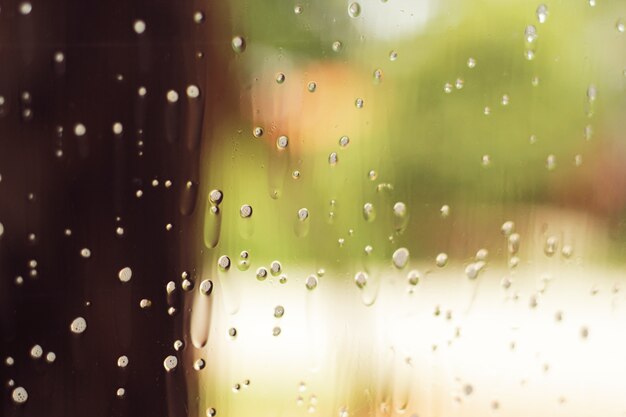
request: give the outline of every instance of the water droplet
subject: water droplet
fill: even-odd
[[[501,99],[501,103],[503,106],[507,106],[509,104],[510,100],[509,96],[506,94],[504,94]]]
[[[535,76],[534,75],[531,79],[531,85],[535,87],[539,85],[540,79],[539,77]]]
[[[279,318],[283,317],[284,313],[284,307],[280,305],[277,305],[274,309],[274,317]]]
[[[447,93],[451,93],[453,89],[453,88],[452,84],[448,83],[445,83],[444,86],[444,92]]]
[[[573,255],[573,247],[570,245],[564,245],[562,248],[562,252],[561,250],[563,257],[564,257],[568,259]]]
[[[253,130],[253,134],[256,138],[260,138],[263,136],[264,132],[263,128],[261,127],[255,127]]]
[[[582,326],[580,330],[580,335],[582,339],[587,339],[589,335],[589,330],[586,326]]]
[[[626,26],[623,20],[621,19],[619,19],[616,23],[616,28],[618,32],[622,33],[625,31],[626,27]]]
[[[53,363],[56,359],[56,354],[53,352],[48,352],[46,355],[46,361],[49,363]]]
[[[74,127],[74,132],[75,136],[80,137],[84,136],[86,133],[86,129],[85,125],[81,123],[77,123]]]
[[[192,288],[193,290],[193,283],[188,279],[184,279],[181,286],[184,291],[190,291]]]
[[[0,236],[1,238],[4,233],[4,227],[2,223],[0,221]]]
[[[145,32],[146,28],[146,23],[142,20],[135,20],[133,24],[133,27],[134,31],[138,34],[142,34]]]
[[[471,58],[468,58],[467,64],[468,68],[472,69],[475,68],[476,64],[476,60],[474,58],[470,57]]]
[[[202,359],[198,359],[194,362],[193,366],[196,371],[199,371],[205,368],[205,361]]]
[[[460,78],[457,78],[455,82],[455,88],[459,90],[463,88],[464,84],[464,80]]]
[[[121,355],[123,356],[118,357],[117,361],[117,365],[119,368],[123,368],[127,367],[129,363],[129,358],[125,355]]]
[[[216,409],[214,408],[210,408],[206,410],[206,417],[215,417],[217,413]]]
[[[514,231],[515,227],[515,225],[513,221],[506,221],[502,224],[501,228],[501,232],[506,236],[509,236]]]
[[[130,267],[125,267],[118,272],[118,277],[121,282],[125,283],[131,280],[132,276],[132,271]]]
[[[243,37],[239,36],[234,36],[231,42],[231,45],[233,49],[236,53],[241,53],[245,51],[246,47],[246,43]]]
[[[267,278],[268,274],[267,268],[261,267],[257,269],[256,273],[256,277],[258,281],[263,281]]]
[[[174,90],[169,90],[166,94],[166,98],[168,102],[172,103],[176,103],[178,101],[179,97],[178,93]]]
[[[550,171],[554,171],[556,168],[556,159],[555,155],[551,154],[547,156],[546,161],[546,168]]]
[[[368,274],[362,271],[360,271],[355,274],[354,278],[355,284],[356,284],[358,288],[362,288],[367,284],[368,278]]]
[[[537,7],[536,12],[537,18],[539,22],[539,23],[544,24],[547,19],[549,13],[548,10],[547,6],[545,4],[541,4]]]
[[[343,136],[339,139],[339,143],[340,147],[344,148],[348,146],[350,142],[350,140],[348,136]]]
[[[233,328],[229,328],[228,333],[231,338],[232,338],[236,337],[237,333],[237,332],[236,328],[232,327]]]
[[[554,255],[556,253],[558,245],[558,238],[555,236],[551,236],[547,238],[547,239],[544,246],[544,251],[545,255],[550,257]]]
[[[489,166],[491,164],[491,160],[490,155],[486,154],[482,156],[481,161],[482,165],[485,167]]]
[[[204,279],[200,284],[199,288],[200,292],[204,295],[210,295],[212,291],[213,287],[212,281],[208,279]]]
[[[279,275],[282,269],[282,266],[280,262],[278,261],[273,261],[270,266],[270,271],[273,276],[275,276]]]
[[[141,309],[146,309],[150,307],[151,307],[152,303],[149,299],[144,299],[146,298],[142,299],[141,299],[139,304]]]
[[[391,52],[390,50],[389,57],[390,61],[396,61],[398,57],[398,53],[397,52],[392,50]]]
[[[332,50],[337,53],[341,51],[343,47],[343,45],[341,41],[334,41],[332,45]]]
[[[253,210],[251,206],[247,204],[245,204],[241,206],[240,211],[240,216],[243,218],[248,218],[252,216]]]
[[[472,280],[476,279],[481,271],[485,265],[485,261],[479,261],[477,262],[471,263],[465,267],[465,273],[468,279]]]
[[[409,250],[406,248],[399,248],[393,253],[392,257],[392,261],[395,267],[399,269],[403,269],[407,265],[409,258]]]
[[[435,262],[436,260],[436,265],[439,267],[443,267],[447,264],[448,260],[448,255],[445,253],[439,253],[436,257]]]
[[[463,393],[468,396],[472,394],[474,390],[472,385],[470,384],[465,384],[463,387]]]
[[[184,347],[184,342],[180,340],[176,340],[173,344],[174,349],[177,351],[181,351]]]
[[[87,328],[87,324],[86,320],[82,317],[77,317],[72,321],[70,325],[70,329],[72,333],[79,334],[83,333],[86,329]]]
[[[354,2],[350,4],[348,8],[348,13],[350,17],[355,18],[359,16],[361,12],[361,7],[359,3],[355,2]]]
[[[116,392],[116,396],[119,398],[123,398],[124,397],[126,392],[124,388],[118,388]]]
[[[589,0],[588,3],[591,7],[595,7],[596,3],[596,0]]]
[[[209,194],[209,199],[211,203],[215,205],[219,205],[222,201],[223,197],[223,195],[222,191],[215,189],[216,190],[212,190]]]
[[[312,93],[316,91],[317,86],[315,82],[311,81],[312,82],[309,82],[307,86],[307,90]]]
[[[39,345],[35,345],[31,348],[30,352],[30,356],[34,359],[39,359],[42,357],[43,353],[43,348]]]
[[[277,336],[280,335],[281,331],[281,328],[277,326],[273,328],[272,333],[273,336]]]
[[[218,260],[218,268],[219,266],[220,270],[225,271],[229,269],[231,265],[231,262],[229,257],[225,255],[222,255]]]
[[[416,270],[412,270],[408,273],[407,278],[407,280],[410,286],[417,286],[421,278],[421,274]]]
[[[576,167],[580,167],[581,166],[583,162],[582,155],[578,154],[576,154],[574,159],[574,163]]]
[[[186,90],[186,93],[188,97],[194,99],[200,96],[200,88],[195,85],[189,85]]]
[[[533,43],[537,38],[537,34],[536,27],[533,25],[527,25],[525,29],[524,34],[526,42],[531,43]]]
[[[364,204],[363,209],[363,215],[365,220],[368,221],[372,221],[375,219],[376,215],[375,210],[373,204],[368,202]]]
[[[294,170],[292,173],[292,178],[296,180],[300,178],[301,174],[299,170]]]
[[[277,138],[276,145],[278,149],[285,149],[288,145],[288,137],[284,135],[282,135]]]
[[[364,100],[361,98],[357,98],[355,101],[355,106],[357,109],[361,109],[362,108],[364,104]]]
[[[440,209],[440,213],[443,218],[447,218],[450,214],[450,209],[449,205],[443,205]]]
[[[17,404],[23,404],[27,401],[28,397],[28,394],[25,388],[22,387],[18,387],[12,390],[12,400]]]
[[[304,221],[308,219],[309,215],[309,213],[308,209],[304,208],[302,208],[298,210],[297,216],[300,221]]]
[[[333,152],[329,154],[328,161],[329,165],[334,166],[338,163],[338,156],[336,152]]]
[[[28,1],[24,1],[19,4],[19,13],[22,15],[29,15],[32,11],[32,4]]]
[[[376,81],[380,81],[382,79],[383,73],[381,69],[376,69],[373,74],[374,78]]]
[[[276,74],[276,78],[275,79],[278,84],[283,84],[286,78],[285,74],[281,72],[280,72]]]
[[[519,251],[520,241],[521,239],[519,234],[517,233],[512,233],[508,238],[508,250],[511,254],[515,254]]]
[[[318,279],[315,275],[311,275],[307,277],[305,281],[305,285],[308,290],[312,290],[316,288],[318,284]]]
[[[368,173],[368,177],[371,181],[375,181],[377,178],[377,172],[374,170],[370,170]]]
[[[199,24],[203,22],[204,22],[205,16],[203,12],[201,11],[196,11],[193,16],[193,19],[195,23]]]
[[[167,372],[171,372],[172,371],[176,368],[178,364],[178,360],[176,356],[170,355],[164,359],[163,364],[164,367]]]
[[[302,14],[303,10],[303,7],[299,4],[294,7],[294,12],[297,16],[298,15]]]

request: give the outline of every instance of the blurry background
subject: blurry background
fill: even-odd
[[[260,415],[419,416],[528,415],[624,415],[623,372],[624,278],[626,254],[625,36],[626,6],[622,1],[532,2],[395,0],[340,1],[124,2],[65,1],[54,3],[0,1],[0,289],[4,398],[6,415]],[[75,317],[85,317],[88,329],[78,336],[69,330]],[[163,362],[171,354],[179,364],[168,372]],[[28,401],[19,404],[16,387],[27,389]],[[121,269],[132,269],[132,280],[123,283]],[[119,355],[129,356],[129,366],[117,366]],[[44,363],[48,351],[56,353],[54,362]],[[42,345],[43,358],[31,354]]]

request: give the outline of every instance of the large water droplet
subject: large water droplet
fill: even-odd
[[[359,16],[361,12],[361,7],[359,3],[355,2],[354,2],[350,4],[348,8],[348,13],[350,17],[355,18]]]

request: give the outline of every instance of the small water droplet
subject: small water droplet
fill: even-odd
[[[19,9],[18,9],[20,14],[25,16],[30,14],[32,11],[32,4],[28,1],[24,1],[19,4]]]
[[[46,362],[51,363],[53,363],[56,359],[56,354],[53,352],[48,352],[46,355]]]
[[[294,12],[297,16],[298,15],[302,14],[303,10],[303,8],[300,4],[294,6]]]
[[[204,295],[210,295],[213,289],[213,284],[211,280],[207,279],[204,279],[200,284],[199,288],[200,292]]]
[[[196,371],[199,371],[205,368],[205,361],[202,359],[198,359],[194,362],[193,367]]]
[[[440,213],[443,218],[447,218],[450,214],[450,209],[449,205],[443,205],[440,209]]]
[[[503,106],[507,106],[509,104],[510,100],[509,96],[506,94],[504,94],[501,99],[501,103]]]
[[[72,321],[70,325],[70,329],[72,333],[79,334],[83,333],[86,329],[87,328],[87,324],[86,320],[82,317],[77,317]]]
[[[31,348],[30,352],[30,356],[34,359],[39,359],[42,357],[43,353],[43,348],[39,345],[35,345]]]
[[[189,85],[186,90],[186,93],[189,98],[194,99],[199,97],[200,95],[200,90],[198,86],[194,85]]]
[[[416,270],[412,270],[408,273],[407,278],[407,280],[410,286],[417,286],[421,278],[421,274]]]
[[[286,78],[285,74],[281,72],[280,72],[276,74],[276,78],[275,79],[278,84],[283,84]]]
[[[170,355],[164,359],[163,364],[164,367],[167,372],[171,372],[172,371],[176,368],[178,364],[178,360],[176,356]]]
[[[544,247],[544,251],[545,255],[550,257],[552,256],[556,253],[558,245],[558,238],[555,236],[549,236],[546,241]]]
[[[328,161],[329,165],[334,166],[338,163],[338,156],[336,152],[332,152],[329,154]]]
[[[470,57],[471,58],[468,58],[467,64],[468,68],[472,69],[475,68],[476,64],[476,60],[474,58]]]
[[[256,138],[260,138],[263,136],[264,132],[263,128],[261,127],[255,127],[253,130],[253,134]]]
[[[491,160],[490,155],[486,154],[482,156],[481,161],[482,165],[485,167],[489,166],[491,164]]]
[[[318,284],[318,279],[315,275],[311,275],[307,277],[305,281],[305,285],[308,290],[312,290],[316,288]]]
[[[447,93],[451,93],[453,89],[453,88],[452,84],[448,83],[445,83],[444,86],[444,92]]]
[[[132,269],[129,267],[125,267],[118,272],[118,277],[121,282],[125,283],[130,281],[132,277]]]
[[[555,155],[551,154],[547,156],[546,161],[546,168],[550,171],[554,171],[556,168],[556,159]]]
[[[364,272],[360,271],[355,274],[354,279],[355,283],[359,288],[363,288],[367,284],[368,278],[368,274]]]
[[[143,20],[139,20],[139,19],[134,21],[133,26],[134,31],[138,34],[142,34],[145,32],[146,28],[146,24]]]
[[[442,252],[437,255],[435,260],[438,267],[445,267],[448,261],[448,256],[447,254]]]
[[[359,3],[355,2],[354,2],[350,4],[348,8],[348,13],[350,17],[355,18],[359,16],[361,12],[361,7]]]
[[[85,125],[81,123],[77,123],[74,127],[74,132],[75,136],[80,137],[84,136],[86,133],[86,129]]]
[[[277,326],[273,328],[272,333],[273,336],[279,336],[281,332],[281,328]]]
[[[376,69],[373,74],[374,78],[376,81],[380,81],[382,79],[383,73],[381,69]]]
[[[519,234],[517,233],[513,233],[509,235],[508,240],[508,250],[511,254],[515,254],[519,251],[520,241],[521,239]]]
[[[199,24],[203,22],[204,22],[205,16],[203,12],[201,11],[196,11],[193,16],[193,19],[195,23]]]
[[[311,81],[312,82],[309,82],[307,86],[307,90],[312,93],[316,91],[317,86],[315,82]]]
[[[350,140],[348,136],[343,136],[339,139],[339,143],[340,147],[344,148],[348,146],[350,142]]]
[[[239,36],[234,36],[231,42],[232,49],[237,53],[241,53],[245,51],[246,47],[246,43],[243,37]]]
[[[146,309],[151,307],[152,303],[152,302],[148,299],[143,298],[145,299],[141,299],[139,304],[141,309]]]
[[[16,387],[12,392],[11,396],[13,401],[17,404],[23,404],[27,401],[28,397],[28,394],[25,388],[21,387]]]
[[[263,281],[267,278],[268,274],[267,268],[261,267],[257,269],[256,273],[256,277],[258,281]]]
[[[361,109],[362,108],[364,104],[364,100],[361,98],[357,98],[355,101],[355,106],[357,109]]]
[[[365,220],[368,221],[373,221],[375,218],[375,214],[376,216],[375,210],[373,204],[368,202],[364,204],[363,209],[363,215]]]
[[[215,417],[217,413],[216,409],[214,408],[210,408],[206,410],[206,417]]]
[[[392,261],[395,267],[399,269],[403,269],[407,264],[409,260],[409,250],[406,248],[399,248],[393,253],[392,257]]]
[[[247,204],[245,204],[241,206],[240,211],[240,216],[243,218],[248,218],[252,216],[253,210],[251,206]]]
[[[538,35],[537,34],[536,27],[533,25],[527,25],[525,29],[524,34],[526,42],[531,43],[532,43],[536,40]]]
[[[300,221],[304,221],[308,219],[309,215],[309,213],[308,209],[304,208],[302,208],[298,210],[297,216]]]
[[[229,269],[231,264],[230,258],[228,256],[224,255],[222,255],[218,260],[218,268],[219,266],[220,270],[225,271]]]
[[[343,45],[341,41],[334,41],[332,45],[332,50],[337,53],[341,51],[343,47]]]
[[[537,7],[536,12],[537,18],[540,24],[541,23],[542,24],[546,22],[549,12],[548,13],[548,8],[545,4],[541,4]]]
[[[623,33],[625,32],[626,28],[626,26],[623,20],[621,19],[619,19],[616,23],[616,28],[618,32]]]
[[[390,50],[389,57],[390,61],[396,61],[398,58],[398,54],[397,52],[392,50],[391,52]]]
[[[281,150],[286,148],[288,145],[289,140],[287,136],[283,135],[282,135],[278,137],[276,143],[277,148]]]

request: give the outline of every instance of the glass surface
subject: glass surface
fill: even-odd
[[[619,0],[531,1],[523,0],[381,0],[79,1],[0,1],[0,252],[1,416],[327,417],[626,416],[626,295],[626,2]]]

